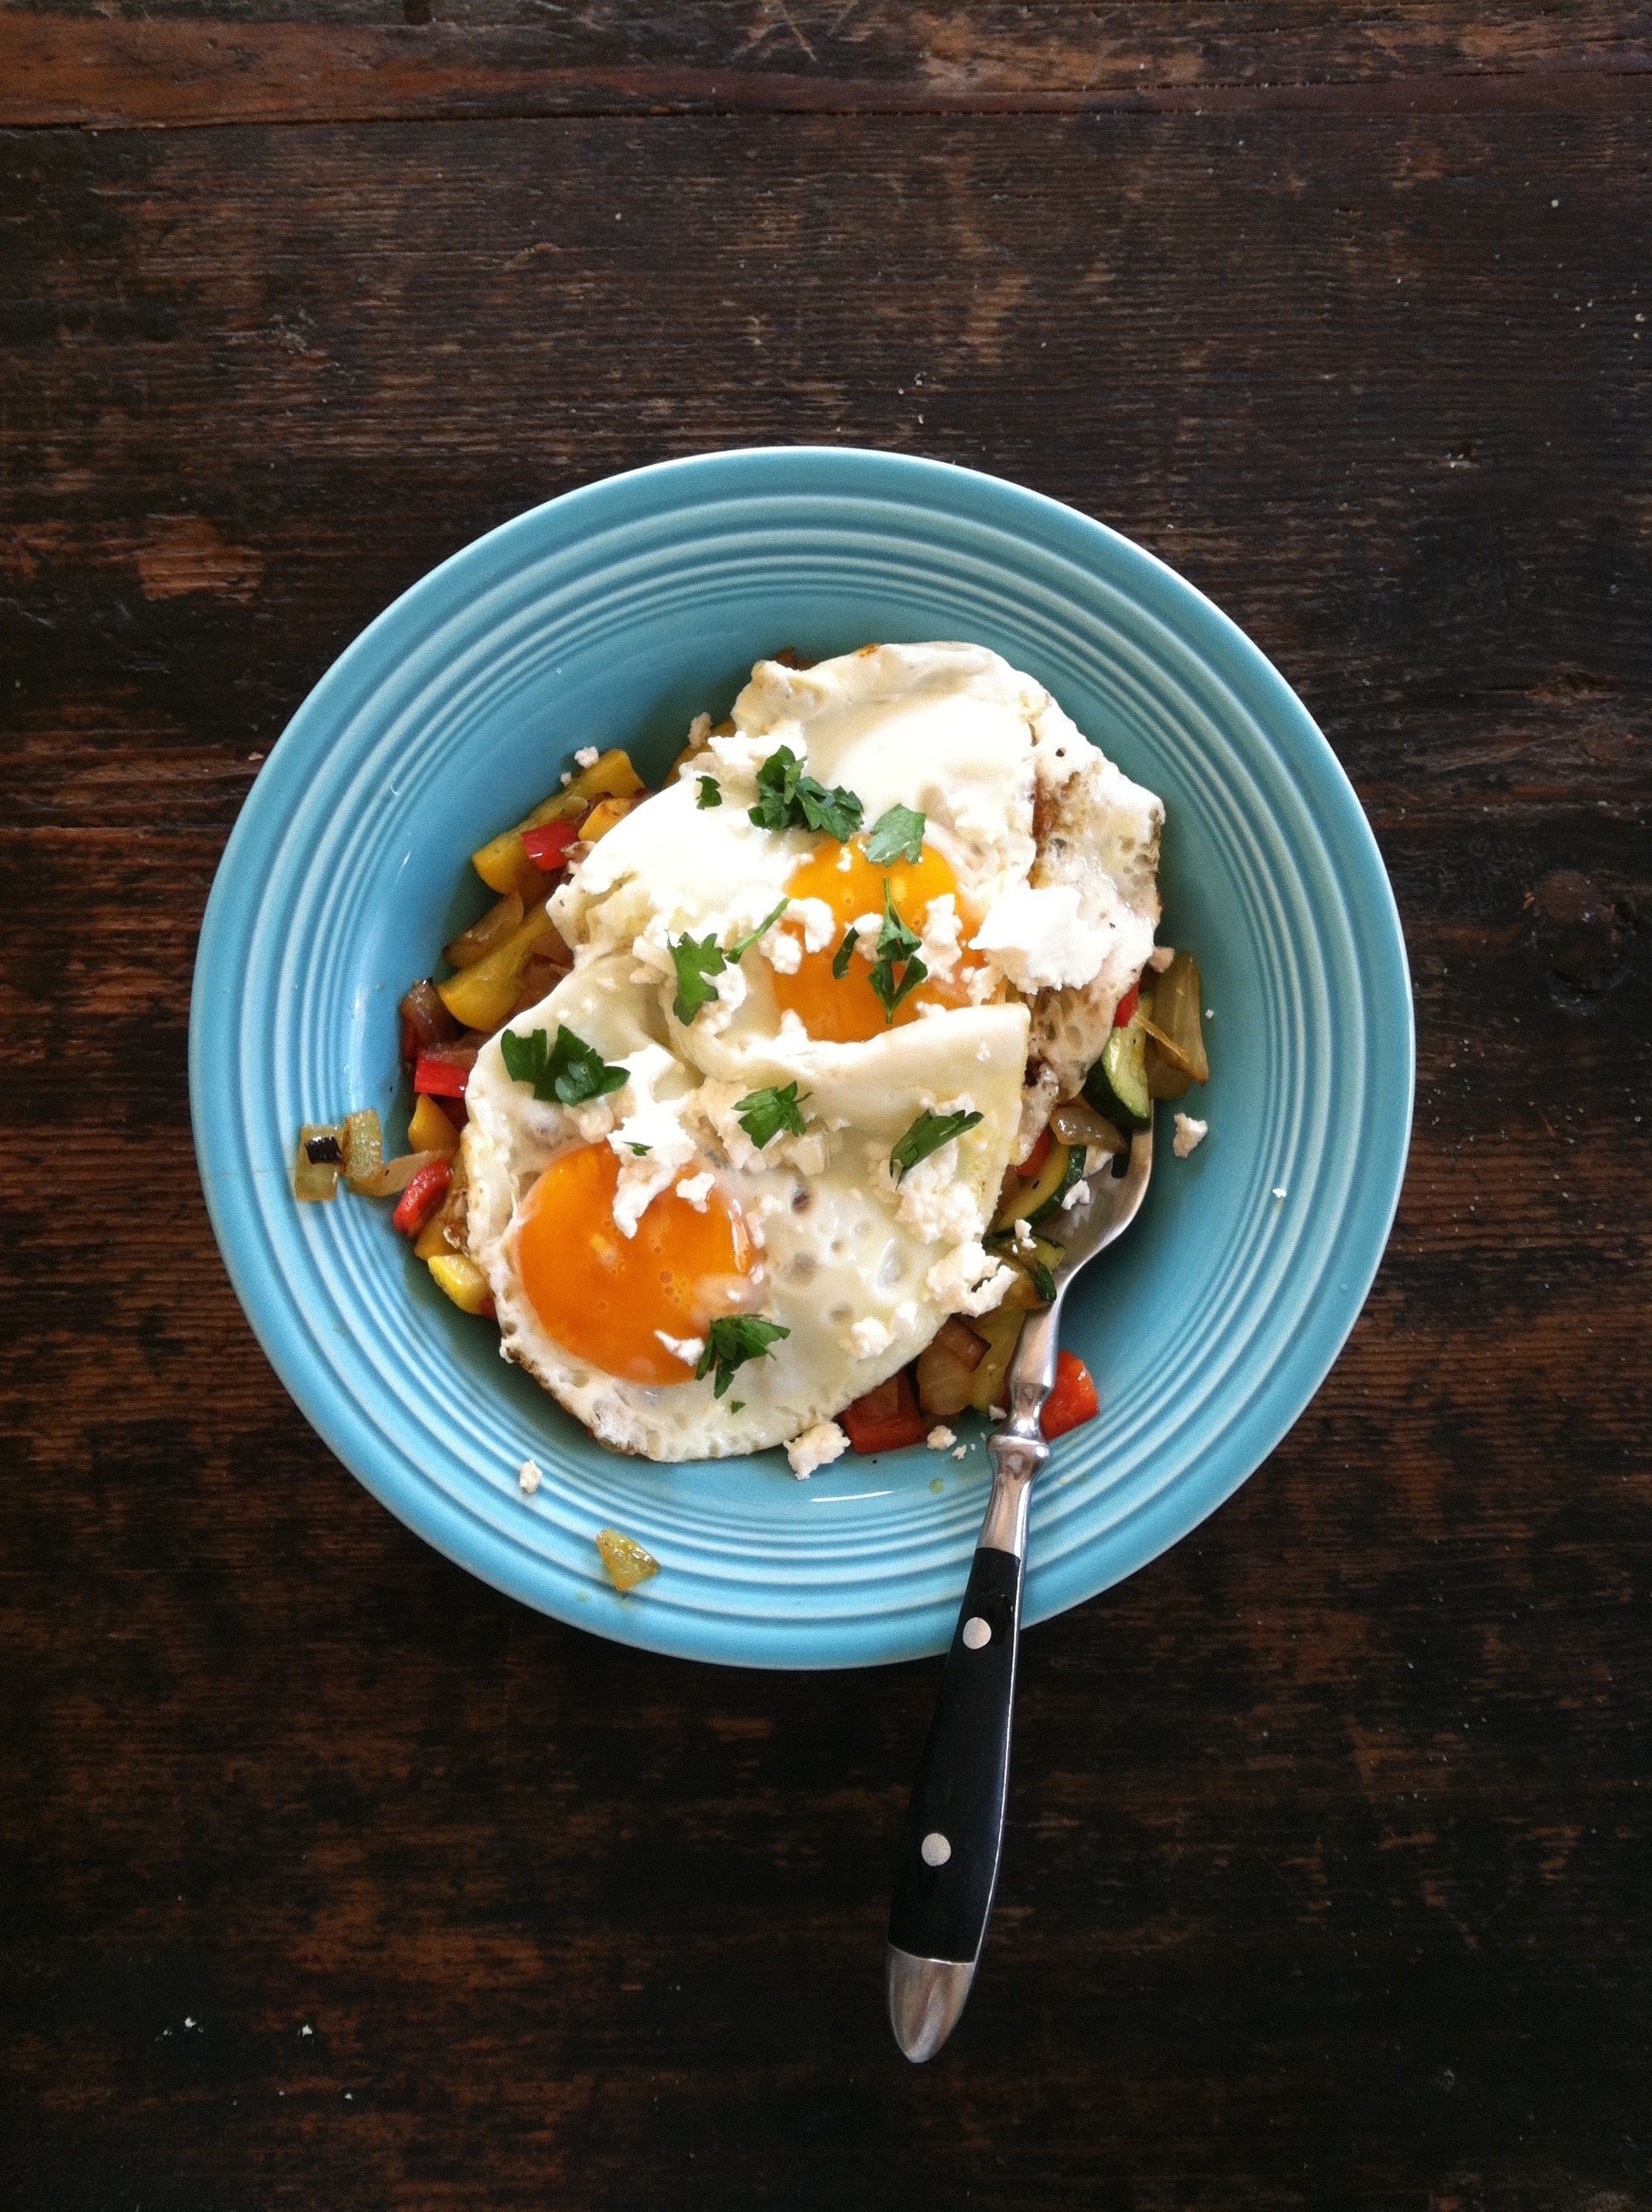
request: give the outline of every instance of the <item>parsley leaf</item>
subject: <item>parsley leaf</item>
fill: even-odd
[[[750,810],[750,817],[757,826],[775,830],[800,826],[828,833],[842,842],[861,826],[862,805],[858,795],[840,786],[829,790],[803,772],[803,764],[789,747],[780,746],[756,771],[759,802]]]
[[[938,1115],[926,1112],[920,1115],[890,1151],[890,1160],[896,1171],[896,1182],[902,1180],[906,1172],[947,1143],[980,1123],[983,1116],[979,1111],[958,1112]]]
[[[574,1106],[623,1088],[630,1078],[626,1067],[604,1063],[596,1050],[565,1025],[559,1025],[554,1046],[543,1029],[521,1036],[507,1028],[501,1038],[501,1054],[512,1081],[529,1083],[538,1101]]]
[[[904,999],[927,977],[927,968],[918,956],[920,939],[901,918],[893,906],[890,878],[884,878],[884,921],[879,933],[871,978],[872,986],[885,1009],[886,1026]],[[898,962],[902,971],[897,980],[895,970]]]
[[[876,865],[886,866],[901,858],[915,864],[920,859],[926,818],[924,813],[897,804],[886,810],[873,827],[865,844],[867,858]]]
[[[720,1398],[727,1393],[734,1372],[749,1360],[768,1354],[774,1342],[790,1335],[789,1328],[755,1316],[721,1316],[710,1323],[706,1346],[695,1369],[696,1380],[716,1370],[714,1395]]]
[[[645,1143],[629,1142],[629,1149],[636,1156],[645,1156],[650,1153],[652,1146]]]
[[[708,979],[723,972],[726,963],[714,932],[699,941],[686,934],[667,943],[676,969],[677,987],[672,1007],[678,1021],[690,1025],[702,1008],[718,997],[714,987]]]
[[[719,995],[711,980],[738,962],[783,914],[789,902],[783,897],[756,928],[724,951],[714,932],[697,940],[688,935],[667,942],[676,970],[678,985],[672,1007],[679,1021],[690,1025],[701,1010]]]
[[[698,777],[698,787],[695,804],[697,809],[702,811],[720,806],[723,802],[720,789],[715,779],[708,774]]]
[[[791,1134],[802,1136],[805,1128],[796,1080],[783,1088],[770,1087],[752,1092],[737,1103],[733,1110],[751,1141],[760,1151],[783,1130]]]
[[[846,931],[843,940],[831,963],[831,972],[835,979],[842,980],[847,974],[850,960],[859,940],[859,933],[852,927]]]

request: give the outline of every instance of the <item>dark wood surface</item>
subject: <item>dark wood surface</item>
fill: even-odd
[[[1652,2206],[1652,1479],[1649,1471],[1649,852],[1652,9],[1496,5],[670,5],[270,2],[0,13],[0,968],[7,1175],[0,1487],[0,2203],[31,2208],[947,2207],[1643,2212]],[[323,1450],[273,1380],[226,1285],[189,1152],[184,1046],[193,942],[216,858],[262,753],[359,626],[443,554],[532,501],[640,460],[733,443],[809,438],[882,444],[986,466],[1070,501],[1161,551],[1245,625],[1302,691],[1359,787],[1393,874],[1413,960],[1421,1045],[1416,1139],[1395,1237],[1364,1317],[1313,1407],[1236,1501],[1150,1571],[1028,1638],[1005,1880],[987,1967],[954,2045],[921,2072],[896,2057],[880,2014],[885,1885],[936,1668],[792,1680],[653,1662],[546,1622],[466,1580],[384,1515]]]

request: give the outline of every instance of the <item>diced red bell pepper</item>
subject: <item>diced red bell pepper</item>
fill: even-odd
[[[475,1056],[474,1051],[461,1047],[457,1054],[452,1048],[422,1048],[414,1066],[414,1092],[440,1097],[463,1098]]]
[[[1017,1171],[1024,1181],[1035,1180],[1047,1163],[1052,1146],[1053,1139],[1050,1129],[1047,1127],[1041,1133],[1027,1159],[1020,1164]]]
[[[1118,1002],[1115,1012],[1114,1026],[1119,1028],[1126,1027],[1137,1012],[1140,997],[1140,988],[1139,981]]]
[[[452,1164],[444,1159],[428,1162],[412,1176],[392,1212],[392,1225],[398,1232],[410,1238],[417,1236],[434,1215],[445,1198],[452,1180]]]
[[[529,858],[538,869],[546,873],[555,873],[565,865],[569,849],[580,836],[579,825],[571,819],[562,818],[522,833],[522,841]]]
[[[1055,1382],[1041,1414],[1041,1427],[1045,1438],[1050,1441],[1096,1418],[1100,1411],[1099,1394],[1090,1373],[1078,1356],[1065,1349],[1059,1352]]]
[[[914,1444],[924,1440],[930,1425],[920,1408],[910,1373],[906,1369],[850,1404],[837,1418],[857,1455],[868,1455]]]

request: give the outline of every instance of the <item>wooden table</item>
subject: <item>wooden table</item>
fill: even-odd
[[[697,2207],[1497,2208],[1622,2212],[1652,2204],[1652,1790],[1649,1786],[1648,1053],[1652,7],[1610,0],[969,5],[517,0],[164,0],[136,12],[48,4],[0,15],[0,757],[7,1156],[0,1591],[0,2202],[33,2209]],[[530,502],[636,462],[734,443],[819,439],[920,451],[1011,476],[1105,519],[1166,556],[1243,623],[1297,686],[1354,777],[1391,867],[1413,958],[1421,1043],[1417,1139],[1393,1248],[1342,1362],[1284,1447],[1218,1517],[1131,1583],[1029,1637],[1006,1874],[987,1969],[955,2045],[925,2071],[896,2057],[881,2015],[884,1887],[935,1667],[797,1680],[656,1662],[544,1621],[466,1579],[388,1518],[325,1454],[275,1382],[233,1300],[208,1231],[190,1152],[184,1046],[193,944],[216,860],[259,763],[305,691],[361,625],[440,556]]]

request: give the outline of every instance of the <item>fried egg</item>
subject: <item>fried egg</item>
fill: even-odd
[[[692,758],[589,851],[550,903],[576,964],[543,1003],[507,1025],[516,1037],[570,1030],[624,1080],[605,1094],[567,1105],[511,1076],[500,1036],[481,1050],[467,1090],[468,1239],[495,1297],[503,1347],[605,1443],[665,1461],[721,1456],[795,1439],[909,1362],[949,1314],[990,1310],[1011,1278],[981,1243],[1006,1166],[1026,1152],[1054,1097],[1075,1092],[1153,944],[1160,803],[1107,763],[1036,682],[976,646],[874,647],[804,671],[760,662],[720,733],[697,721]],[[851,836],[753,823],[760,769],[784,745],[820,784],[858,797],[862,826]],[[890,1009],[876,978],[878,936],[892,915],[919,945],[925,978]],[[701,1005],[684,1005],[677,954],[686,939],[726,952]],[[896,805],[922,814],[921,843],[886,860],[871,857],[876,823]],[[731,1371],[698,1371],[740,1317],[762,1320],[767,1340]],[[769,1133],[748,1124],[751,1098],[793,1086],[796,1120]],[[913,1164],[895,1156],[913,1127],[950,1115],[964,1124]]]

